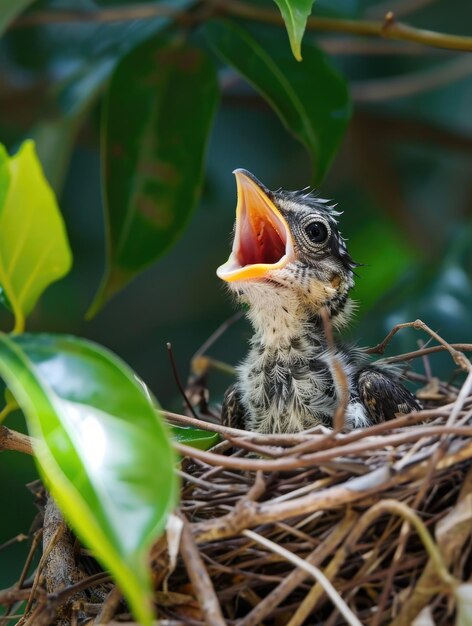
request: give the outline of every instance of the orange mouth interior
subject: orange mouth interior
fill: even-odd
[[[228,282],[266,277],[271,270],[282,268],[290,261],[293,255],[292,239],[287,223],[266,193],[246,170],[235,170],[238,192],[238,202],[236,212],[236,229],[232,252],[227,262],[218,268],[217,273],[219,277]]]

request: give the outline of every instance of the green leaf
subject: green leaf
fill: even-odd
[[[220,434],[189,427],[184,427],[172,426],[172,435],[178,442],[184,444],[203,450],[208,450],[220,441]]]
[[[34,450],[40,471],[65,517],[82,541],[91,548],[104,567],[110,569],[127,599],[137,619],[147,625],[152,622],[150,573],[147,560],[149,547],[164,529],[167,516],[177,502],[178,482],[174,470],[175,458],[167,430],[158,415],[149,394],[132,371],[113,354],[90,342],[70,336],[36,335],[25,334],[12,338],[0,333],[0,373],[26,415],[30,432],[35,437]]]
[[[54,194],[45,178],[36,154],[33,142],[25,141],[17,154],[6,161],[4,152],[0,157],[0,284],[7,301],[11,306],[15,316],[15,332],[23,331],[25,317],[31,312],[42,293],[50,284],[66,275],[71,266],[72,258],[64,225]]]
[[[218,88],[215,68],[204,52],[184,43],[156,37],[132,51],[118,66],[111,80],[104,109],[102,169],[107,229],[107,268],[101,287],[89,312],[89,317],[97,312],[106,300],[165,252],[180,235],[199,198],[206,145],[218,97]]]
[[[301,48],[301,43],[305,30],[308,17],[311,12],[314,0],[274,0],[280,10],[286,26],[293,55],[297,61],[302,61]]]
[[[11,22],[15,20],[26,7],[34,1],[32,0],[0,0],[0,37],[5,31]]]
[[[306,147],[312,156],[315,173],[315,182],[320,182],[332,161],[342,139],[350,118],[351,108],[346,82],[333,68],[323,53],[308,41],[304,48],[304,60],[302,64],[297,63],[286,48],[281,46],[277,38],[260,32],[257,41],[249,33],[233,23],[221,20],[206,25],[206,35],[212,47],[221,58],[240,72],[253,87],[265,98],[284,124]]]
[[[10,183],[9,161],[9,157],[7,152],[2,144],[0,144],[0,207],[2,207],[5,201]]]
[[[18,409],[19,405],[17,404],[16,400],[10,390],[6,388],[4,393],[5,405],[0,412],[0,425],[10,413]]]

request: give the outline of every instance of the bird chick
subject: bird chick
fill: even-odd
[[[249,353],[237,370],[237,382],[226,391],[221,419],[228,425],[262,433],[286,433],[302,431],[320,424],[330,427],[338,404],[345,395],[347,379],[349,400],[345,413],[345,427],[351,429],[366,426],[421,407],[413,395],[403,387],[395,370],[385,365],[370,363],[368,355],[357,347],[339,344],[332,346],[327,341],[321,311],[326,311],[334,328],[339,329],[348,323],[353,307],[348,293],[354,284],[354,270],[356,266],[337,227],[338,212],[327,201],[303,192],[270,191],[246,170],[239,169],[235,172],[238,195],[233,246],[228,261],[217,269],[218,276],[225,281],[240,301],[248,305],[248,316],[254,330]],[[345,376],[340,377],[334,362],[341,363]]]

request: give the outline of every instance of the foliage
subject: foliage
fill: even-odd
[[[10,304],[15,316],[15,332],[23,331],[25,316],[31,312],[41,294],[48,286],[68,273],[71,266],[71,254],[63,222],[53,193],[45,179],[35,153],[32,142],[25,142],[16,155],[9,159],[2,145],[0,148],[0,282],[4,295]],[[20,221],[22,228],[17,228]]]
[[[218,94],[218,89],[215,68],[204,52],[183,42],[163,37],[154,37],[136,48],[119,63],[109,84],[104,109],[102,166],[104,179],[108,248],[108,266],[105,278],[92,311],[168,249],[180,234],[196,204],[200,193],[205,149]]]
[[[302,61],[301,47],[301,43],[306,26],[307,19],[311,12],[314,0],[275,0],[280,10],[286,25],[292,52],[297,61]]]
[[[269,103],[285,125],[307,148],[313,160],[315,182],[322,180],[344,135],[350,116],[350,104],[346,83],[334,69],[321,51],[311,43],[306,44],[303,64],[298,64],[270,37],[263,37],[259,34],[258,40],[238,26],[226,21],[209,24],[205,30],[210,44],[221,58],[242,74]],[[309,81],[308,76],[317,78]]]
[[[57,119],[53,126],[42,123],[35,130],[36,138],[53,137],[53,163],[45,156],[45,163],[57,187],[61,183],[56,171],[64,166],[57,162],[57,151],[63,148],[66,159],[77,127],[73,120],[80,118],[105,87],[102,127],[102,175],[107,233],[107,268],[100,288],[90,310],[93,316],[108,299],[166,251],[180,235],[201,195],[204,158],[218,97],[215,62],[202,47],[203,42],[197,37],[193,44],[191,33],[168,28],[166,20],[156,18],[145,27],[137,26],[131,34],[120,23],[106,31],[100,51],[95,54],[95,65],[91,67],[91,54],[77,59],[74,38],[82,38],[82,46],[96,46],[92,38],[98,36],[97,28],[74,32],[72,43],[58,47],[58,54],[70,53],[74,70],[58,81],[57,102],[63,110],[63,122]],[[344,134],[350,115],[349,98],[345,82],[313,42],[306,43],[303,63],[295,63],[286,44],[282,46],[271,36],[252,36],[250,31],[234,22],[209,20],[205,31],[210,47],[233,67],[265,97],[289,130],[306,146],[313,160],[314,179],[319,182],[323,178]],[[300,58],[300,43],[312,2],[289,0],[279,4],[286,22],[295,57]],[[53,68],[58,61],[51,55],[49,63]],[[43,152],[42,141],[37,149]]]

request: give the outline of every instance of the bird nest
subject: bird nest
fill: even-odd
[[[440,350],[448,350],[456,365],[466,373],[464,382],[456,385],[435,379],[427,364],[425,376],[410,372],[405,375],[421,385],[417,392],[425,409],[350,433],[318,427],[302,434],[264,435],[233,429],[191,417],[167,413],[169,421],[219,432],[222,441],[209,452],[176,444],[183,459],[179,471],[183,484],[179,509],[170,519],[166,535],[154,546],[152,557],[156,611],[163,626],[197,625],[280,626],[360,624],[370,625],[449,625],[469,614],[471,593],[467,582],[472,574],[472,376],[470,363],[459,350],[471,350],[471,344],[449,345],[436,335],[439,344],[390,359],[397,362],[423,357]],[[118,590],[85,549],[81,549],[58,521],[58,512],[50,501],[46,506],[43,530],[49,542],[33,578],[0,593],[0,601],[11,608],[22,600],[28,601],[29,616],[21,622],[30,626],[53,624],[132,624],[132,620]],[[61,590],[48,594],[40,576],[54,577]],[[79,580],[70,574],[75,566],[82,572]],[[385,342],[371,351],[382,352]],[[55,550],[62,558],[53,559]]]

